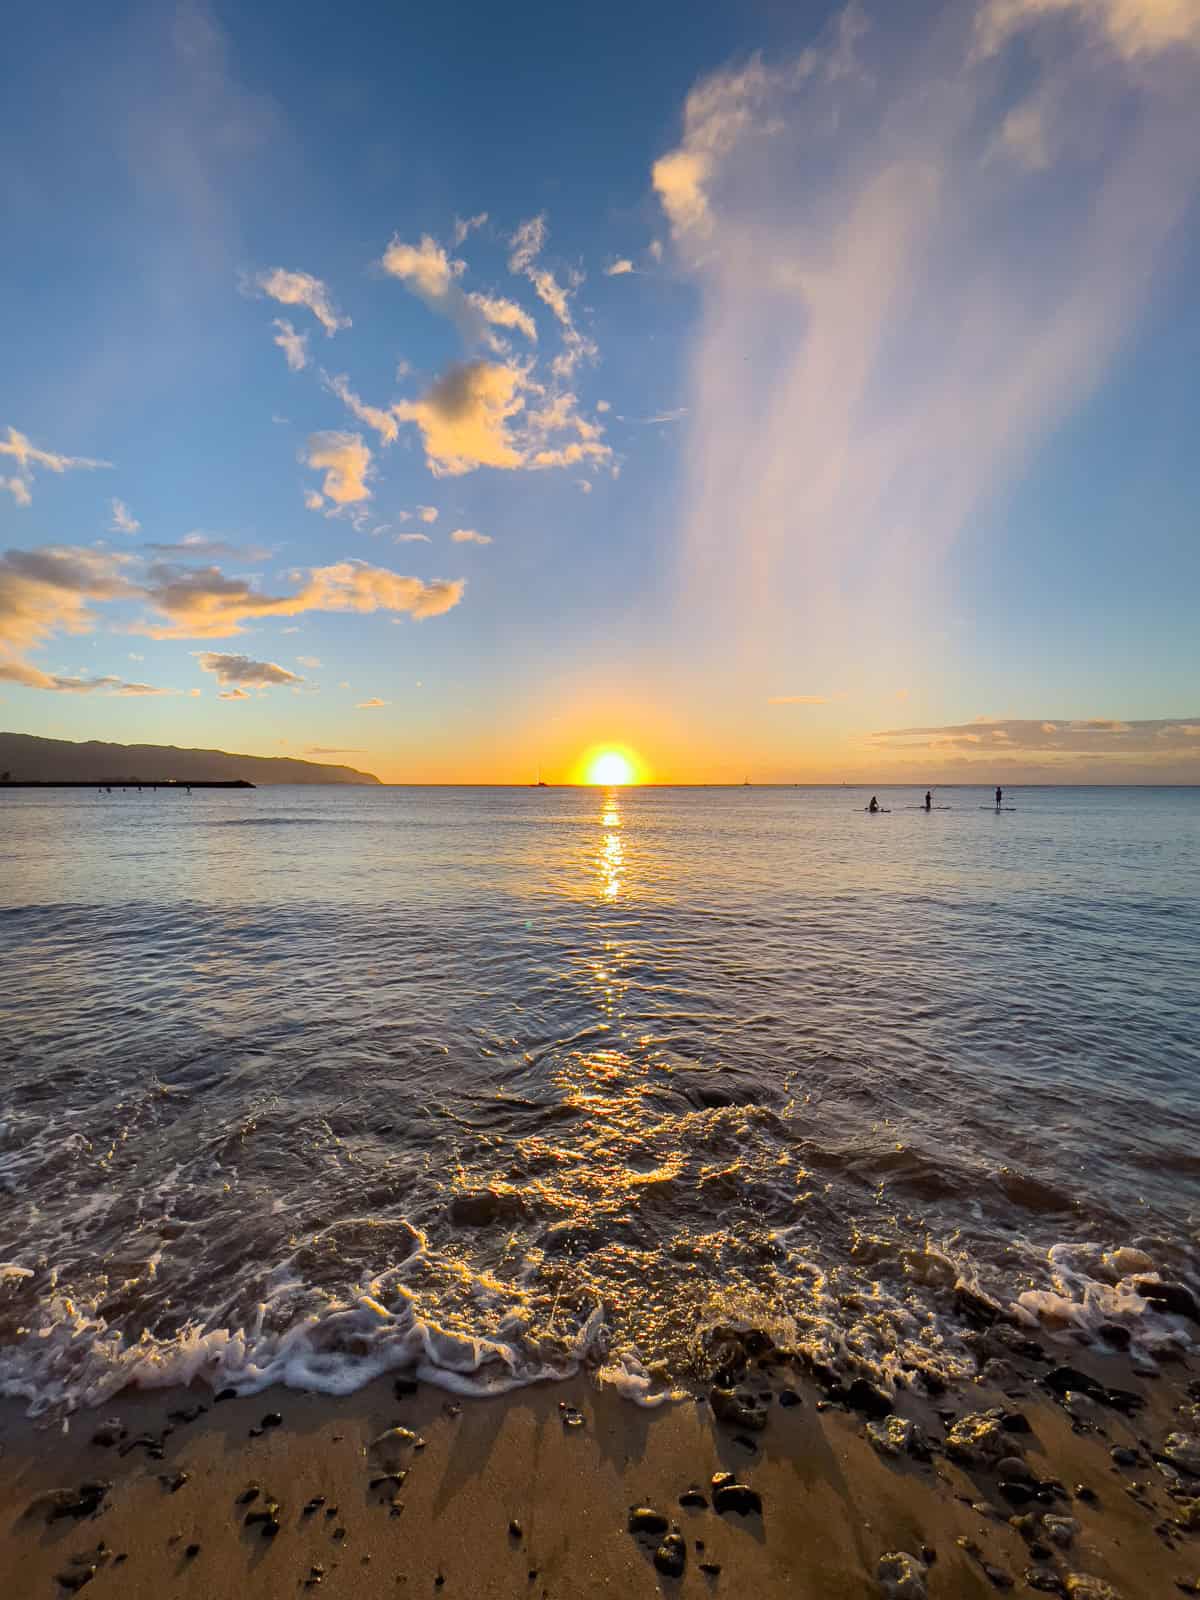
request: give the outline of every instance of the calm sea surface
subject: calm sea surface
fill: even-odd
[[[124,1382],[292,1383],[340,1391],[413,1361],[451,1387],[495,1388],[588,1365],[636,1397],[700,1377],[713,1329],[764,1328],[823,1357],[891,1374],[914,1364],[953,1376],[975,1370],[955,1289],[961,1283],[1063,1336],[1123,1326],[1143,1363],[1191,1326],[1148,1307],[1135,1282],[1152,1274],[1200,1285],[1200,790],[1015,790],[999,815],[979,789],[941,789],[928,816],[912,791],[880,791],[890,815],[868,817],[858,789],[422,790],[341,787],[172,792],[11,791],[0,798],[0,1386],[42,1405],[101,1401]]]

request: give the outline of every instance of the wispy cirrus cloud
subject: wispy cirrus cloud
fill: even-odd
[[[430,309],[451,319],[467,344],[489,343],[496,348],[496,341],[489,333],[489,325],[520,331],[531,342],[537,341],[537,328],[529,314],[516,303],[501,296],[463,290],[459,281],[466,271],[466,262],[453,257],[427,233],[416,246],[394,237],[384,253],[381,264],[385,272],[401,281],[422,299]]]
[[[113,498],[110,503],[112,512],[111,521],[109,525],[110,531],[133,535],[141,530],[141,523],[132,515],[127,506],[121,499]]]
[[[582,274],[574,274],[569,288],[560,283],[552,271],[539,262],[549,233],[543,213],[520,224],[510,240],[509,270],[514,274],[526,277],[543,303],[549,308],[560,325],[563,349],[551,362],[552,373],[559,378],[569,378],[582,360],[595,360],[598,354],[596,343],[577,329],[570,306],[570,295],[582,280]]]
[[[255,281],[257,288],[280,304],[307,308],[330,336],[352,325],[350,318],[340,314],[326,285],[319,279],[308,273],[276,267],[259,273]]]
[[[278,331],[273,342],[283,350],[288,368],[294,372],[304,370],[308,363],[308,333],[298,333],[292,323],[285,319],[274,319],[273,325]]]
[[[11,476],[0,474],[0,488],[8,491],[18,506],[28,507],[32,500],[32,488],[37,470],[59,475],[74,470],[91,470],[111,468],[111,462],[69,456],[35,446],[26,435],[10,425],[7,429],[7,438],[0,438],[0,458],[7,457],[11,463]]]
[[[1200,184],[1200,72],[1195,5],[1163,0],[1000,0],[940,9],[927,26],[900,25],[894,10],[850,4],[817,47],[785,60],[754,59],[700,81],[686,98],[679,141],[653,167],[652,182],[672,234],[679,268],[699,286],[700,314],[686,401],[690,410],[680,556],[680,606],[690,615],[718,616],[733,648],[767,672],[798,625],[808,630],[811,650],[834,656],[852,635],[863,636],[874,668],[913,637],[914,624],[940,603],[931,583],[941,554],[1055,425],[1093,388],[1141,313]],[[741,529],[736,563],[729,560],[729,529]]]

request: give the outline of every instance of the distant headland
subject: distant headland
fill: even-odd
[[[244,786],[307,784],[373,785],[381,781],[374,775],[351,768],[288,757],[262,757],[209,750],[153,745],[127,745],[95,741],[79,742],[44,738],[24,734],[0,732],[0,789],[6,786],[94,785],[105,784]]]

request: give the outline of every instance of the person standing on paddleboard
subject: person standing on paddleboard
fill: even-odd
[[[932,808],[932,802],[931,791],[927,791],[924,800],[924,808],[928,813]]]
[[[1001,786],[997,786],[995,792],[995,805],[997,809],[1000,809],[1002,805],[1003,793]]]
[[[880,810],[876,796],[872,796],[868,809],[869,812],[874,813],[878,812]]]

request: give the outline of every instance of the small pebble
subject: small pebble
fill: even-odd
[[[708,1562],[701,1562],[699,1566],[700,1571],[708,1576],[719,1576],[722,1570],[720,1563]]]
[[[197,1543],[193,1543],[186,1546],[185,1555],[187,1559],[194,1559],[200,1554],[201,1546]]]
[[[310,1516],[314,1514],[319,1508],[325,1504],[325,1496],[318,1495],[314,1497],[303,1506],[303,1515]]]
[[[708,1503],[706,1497],[697,1489],[693,1487],[683,1493],[679,1498],[679,1503],[681,1507],[695,1508],[700,1509],[706,1508]]]
[[[256,1484],[251,1484],[246,1489],[237,1499],[237,1504],[244,1505],[252,1503],[259,1495],[261,1491],[260,1486]]]
[[[272,1412],[265,1415],[261,1420],[261,1427],[264,1429],[270,1429],[282,1425],[282,1415],[276,1412]]]
[[[515,1518],[509,1521],[508,1530],[509,1534],[512,1538],[520,1540],[523,1536],[523,1528],[521,1522]]]

